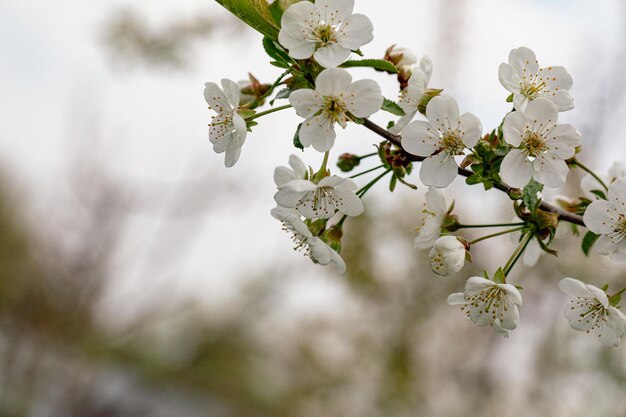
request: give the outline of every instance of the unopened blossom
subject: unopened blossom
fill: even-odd
[[[274,180],[277,187],[281,187],[283,185],[291,181],[298,179],[300,180],[305,179],[307,172],[307,167],[301,159],[297,156],[292,154],[289,159],[289,164],[291,168],[286,167],[282,166],[275,168],[274,173]]]
[[[521,188],[528,184],[531,178],[547,187],[558,187],[564,184],[568,171],[568,167],[565,161],[574,156],[576,147],[580,144],[581,136],[577,129],[569,124],[557,124],[558,118],[558,111],[556,105],[552,102],[541,97],[528,104],[524,111],[516,111],[507,115],[503,125],[504,139],[513,147],[503,160],[500,169],[500,176],[510,187]]]
[[[294,243],[294,249],[297,251],[302,251],[316,263],[323,265],[333,264],[341,274],[345,274],[346,266],[343,260],[338,253],[329,246],[320,238],[312,234],[308,227],[302,220],[299,213],[295,210],[282,207],[277,207],[271,210],[272,216],[282,222],[284,230],[292,234],[292,239]]]
[[[394,45],[387,49],[384,59],[394,64],[398,70],[409,70],[417,63],[417,59],[414,53],[407,48],[402,47],[398,47]]]
[[[290,6],[283,14],[281,20],[281,27],[278,38],[280,44],[288,50],[288,55],[295,59],[306,59],[313,56],[318,63],[324,67],[336,67],[348,59],[352,50],[356,50],[373,40],[373,27],[371,21],[365,15],[352,13],[354,5],[354,0],[319,0],[314,3],[307,1],[301,1]]]
[[[306,118],[300,127],[299,138],[303,146],[307,147],[312,145],[317,151],[324,152],[330,150],[333,146],[336,135],[334,129],[335,123],[345,128],[352,115],[360,118],[367,117],[379,110],[383,102],[383,98],[380,88],[374,80],[359,80],[352,83],[352,77],[347,71],[342,69],[333,68],[322,71],[315,80],[316,89],[300,89],[290,93],[289,100],[299,116]]]
[[[574,108],[573,99],[569,92],[573,82],[571,77],[563,66],[551,66],[540,68],[534,52],[525,46],[511,50],[509,57],[509,64],[502,63],[499,68],[499,82],[514,95],[513,102],[516,110],[524,110],[530,101],[540,98],[544,98],[553,102],[557,107],[559,111],[566,111]]]
[[[609,185],[619,178],[626,177],[626,166],[622,163],[618,161],[614,161],[606,174],[598,174],[605,184]],[[604,192],[603,185],[599,183],[597,179],[590,174],[586,174],[581,181],[580,186],[585,196],[590,199],[594,199],[598,197],[591,191],[596,190]]]
[[[414,248],[422,250],[432,248],[434,244],[441,232],[442,226],[448,211],[448,206],[446,200],[445,193],[440,189],[430,186],[425,195],[425,202],[421,214],[421,222],[417,229],[418,233],[414,241]]]
[[[587,228],[594,233],[600,235],[594,246],[594,250],[601,254],[608,255],[612,259],[619,262],[626,261],[626,178],[620,178],[612,183],[608,188],[608,200],[598,200],[591,203],[587,208],[584,214],[583,220]]]
[[[429,255],[430,266],[432,271],[436,274],[446,276],[460,271],[464,265],[466,253],[465,246],[454,236],[442,236],[437,239],[434,244]]]
[[[518,307],[522,305],[522,298],[518,289],[514,286],[510,284],[500,284],[481,277],[470,277],[466,283],[464,293],[454,293],[449,296],[447,302],[451,305],[462,305],[462,309],[470,320],[480,326],[494,325],[496,332],[508,337],[508,331],[513,330],[517,327],[519,320],[519,314]]]
[[[333,175],[325,177],[316,184],[310,180],[296,179],[279,186],[279,190],[274,197],[278,205],[287,208],[294,208],[305,217],[311,219],[321,218],[326,219],[331,217],[338,211],[349,216],[357,216],[363,213],[364,209],[362,202],[355,192],[358,188],[352,180]]]
[[[559,283],[560,290],[573,297],[563,311],[572,328],[591,334],[606,346],[619,346],[620,339],[626,331],[626,316],[618,309],[610,305],[608,295],[599,288],[572,278],[563,278]]]
[[[482,125],[478,118],[470,113],[459,114],[459,109],[455,100],[451,96],[443,95],[432,98],[426,108],[426,116],[428,121],[414,121],[408,124],[402,131],[402,147],[411,154],[426,157],[420,168],[420,179],[426,185],[442,188],[450,185],[457,175],[458,167],[455,156],[462,155],[465,149],[474,147],[482,135]]]
[[[408,123],[412,121],[418,111],[419,106],[423,102],[428,89],[428,84],[431,77],[433,66],[432,60],[428,56],[424,55],[421,59],[419,65],[414,67],[410,76],[407,87],[400,91],[398,103],[405,114],[389,130],[391,133],[398,134]]]
[[[235,82],[227,79],[223,79],[221,88],[215,83],[211,82],[205,83],[204,96],[210,109],[218,113],[212,117],[212,121],[209,125],[209,138],[216,153],[225,153],[225,167],[232,167],[237,161],[240,155],[247,133],[247,128],[245,120],[237,113],[240,97],[239,88]]]

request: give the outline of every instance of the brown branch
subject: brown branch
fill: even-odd
[[[581,216],[567,211],[543,201],[542,202],[539,209],[558,214],[560,220],[583,226],[585,226]],[[398,147],[402,149],[401,141],[401,137],[391,133],[368,119],[364,119],[364,126],[371,131],[377,134]],[[494,182],[494,188],[504,192],[508,193],[514,189],[502,183]],[[459,167],[458,170],[458,175],[465,177],[473,175],[472,171]],[[405,151],[410,160],[419,162],[424,160],[426,158],[413,155]]]

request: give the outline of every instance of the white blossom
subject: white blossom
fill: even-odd
[[[519,315],[518,306],[522,306],[522,298],[518,289],[514,286],[510,284],[500,284],[481,277],[472,277],[467,280],[464,293],[453,293],[448,298],[448,304],[453,305],[462,305],[462,309],[470,320],[480,326],[493,325],[497,333],[508,336],[508,331],[513,330],[517,327],[519,320]]]
[[[626,331],[626,316],[618,309],[610,305],[607,294],[602,290],[594,286],[572,278],[563,278],[559,283],[560,290],[573,297],[564,310],[564,315],[569,322],[570,326],[576,330],[583,331],[597,337],[600,342],[607,346],[618,346],[621,338]]]
[[[544,98],[553,102],[557,107],[559,111],[566,111],[574,108],[573,99],[569,92],[573,82],[571,77],[563,66],[552,66],[540,68],[534,52],[525,46],[511,50],[509,57],[509,64],[502,63],[499,68],[499,82],[514,95],[513,101],[515,109],[519,111],[525,109],[529,102],[538,98]]]
[[[580,185],[581,189],[586,197],[590,199],[594,199],[598,197],[591,191],[594,190],[605,191],[602,185],[591,174],[587,174],[582,178]],[[609,185],[615,181],[615,180],[626,176],[626,166],[622,163],[616,160],[611,166],[606,174],[598,174],[600,178],[604,181],[604,183]]]
[[[398,47],[394,45],[387,50],[385,55],[385,59],[393,63],[399,71],[410,71],[413,66],[417,63],[417,58],[414,53],[407,48],[402,47]]]
[[[316,263],[323,265],[333,264],[342,275],[346,272],[346,266],[343,260],[338,253],[329,246],[320,238],[312,234],[308,227],[302,220],[298,212],[295,210],[282,207],[277,207],[271,210],[272,216],[282,222],[284,230],[292,234],[292,239],[294,243],[294,250],[298,251],[302,251]]]
[[[500,172],[502,179],[509,185],[516,188],[525,187],[532,177],[536,181],[549,187],[559,187],[565,182],[568,171],[568,167],[565,160],[574,156],[576,147],[580,144],[581,136],[575,127],[569,124],[557,124],[558,112],[555,104],[548,100],[539,98],[528,104],[524,111],[514,111],[506,116],[503,127],[504,139],[513,147],[502,161]]]
[[[216,153],[225,153],[225,167],[232,167],[237,161],[240,155],[247,133],[246,121],[237,113],[240,98],[238,85],[232,80],[224,79],[221,81],[222,89],[215,83],[211,82],[205,83],[204,96],[211,110],[215,111],[217,114],[212,117],[212,121],[209,125],[209,138]]]
[[[363,213],[364,208],[360,198],[354,193],[358,188],[352,180],[333,175],[325,177],[316,184],[309,180],[295,179],[281,185],[274,197],[278,205],[287,208],[294,208],[305,217],[311,219],[319,218],[326,219],[330,218],[338,211],[349,216],[357,216]]]
[[[282,166],[275,168],[274,173],[274,181],[277,187],[280,187],[289,182],[298,179],[300,180],[305,179],[307,172],[307,167],[301,159],[297,156],[292,154],[289,159],[289,164],[291,168],[286,167]]]
[[[619,262],[626,261],[626,178],[620,178],[612,183],[608,188],[608,200],[598,200],[591,203],[587,208],[584,214],[583,220],[587,228],[594,233],[600,235],[594,246],[595,251],[601,254],[608,255],[612,259]]]
[[[422,162],[419,175],[422,182],[426,185],[442,188],[450,185],[457,175],[458,167],[454,157],[463,154],[464,148],[473,148],[481,137],[482,126],[478,118],[470,113],[459,114],[459,109],[455,100],[449,96],[443,95],[432,98],[426,108],[426,116],[428,121],[414,121],[408,124],[402,131],[402,146],[409,153],[427,158]]]
[[[318,63],[324,67],[336,67],[348,59],[352,50],[356,50],[373,40],[373,27],[371,21],[365,15],[352,13],[354,5],[354,0],[317,0],[314,4],[308,1],[301,1],[290,6],[284,13],[281,20],[281,27],[278,38],[280,44],[288,50],[288,55],[295,59],[306,59],[313,56]]]
[[[414,67],[408,82],[408,86],[400,92],[398,103],[405,113],[389,130],[391,133],[398,134],[408,123],[412,121],[418,111],[418,107],[423,100],[431,77],[433,66],[432,60],[428,56],[424,55],[421,59],[419,65]]]
[[[305,148],[311,145],[317,150],[323,152],[330,150],[333,146],[336,135],[334,129],[336,123],[345,128],[352,115],[360,118],[369,116],[379,110],[383,102],[383,98],[380,88],[374,80],[361,80],[353,82],[350,74],[346,70],[333,68],[324,70],[317,76],[315,89],[302,89],[294,91],[288,98],[298,115],[306,119],[301,126],[299,134],[300,141]]]
[[[414,248],[422,250],[432,248],[434,244],[441,232],[442,224],[447,214],[448,210],[445,194],[442,190],[430,186],[425,195],[425,203],[421,213],[422,215],[420,225],[417,229],[418,233],[414,241]]]
[[[460,271],[464,265],[466,253],[464,245],[454,236],[442,236],[436,240],[429,255],[430,266],[432,271],[436,274],[446,276]]]

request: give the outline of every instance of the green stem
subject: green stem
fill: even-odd
[[[285,105],[269,109],[265,111],[261,112],[255,114],[247,120],[253,120],[259,117],[269,114],[292,107],[289,103],[288,105]]]
[[[603,188],[607,191],[608,191],[608,187],[604,181],[595,173],[589,168],[576,159],[573,161],[573,165],[577,166],[589,174],[600,183]]]
[[[372,168],[357,174],[351,176],[348,178],[356,178],[362,175],[366,174],[384,167],[384,165],[379,165],[379,166]]]
[[[612,295],[609,297],[614,297],[621,294],[626,291],[626,287],[624,287],[624,288]]]
[[[320,180],[326,176],[327,163],[328,161],[329,155],[329,151],[324,152],[324,156],[322,164],[320,168],[314,176],[312,180],[313,182],[317,184]]]
[[[495,237],[511,233],[522,230],[526,228],[525,224],[524,226],[519,227],[495,233],[480,237],[469,242],[470,245],[477,243],[481,241],[489,239]]]
[[[360,160],[373,156],[378,155],[378,152],[375,152],[361,156],[359,156],[359,160]]]
[[[488,224],[468,225],[460,224],[456,225],[459,229],[466,228],[487,228],[496,227],[517,226],[521,226],[526,224],[523,222],[520,222],[516,223],[510,223]]]
[[[520,243],[515,251],[507,263],[504,268],[504,273],[505,277],[506,277],[517,261],[521,256],[532,239],[533,237],[533,233],[528,233]]]
[[[355,193],[361,198],[363,198],[363,197],[368,190],[387,174],[393,170],[390,168],[375,178]]]
[[[344,222],[348,216],[347,215],[343,215],[339,222],[335,225],[336,227],[341,228]]]

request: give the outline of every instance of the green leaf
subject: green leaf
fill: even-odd
[[[405,116],[405,113],[401,107],[395,102],[386,98],[384,98],[383,105],[382,103],[381,109],[397,116]]]
[[[587,257],[590,251],[590,250],[595,243],[599,237],[600,236],[590,231],[588,231],[585,235],[582,241],[582,250]]]
[[[602,191],[601,190],[597,190],[593,189],[595,190],[591,190],[591,194],[592,193],[601,199],[606,200],[607,200],[606,194]]]
[[[495,273],[492,280],[497,283],[501,283],[499,284],[505,283],[505,275],[503,269],[500,267]]]
[[[541,200],[537,194],[543,189],[543,185],[537,182],[533,178],[523,189],[523,195],[522,200],[525,205],[531,212],[535,211]]]
[[[281,21],[283,13],[287,10],[287,8],[302,0],[275,0],[270,4],[269,9],[270,13],[276,25],[281,26]]]
[[[512,103],[514,98],[514,94],[512,93],[506,98],[506,102],[511,103]]]
[[[221,5],[248,25],[270,39],[277,40],[278,36],[279,28],[275,22],[269,9],[269,3],[265,0],[216,0],[217,3]]]
[[[285,65],[288,69],[291,60],[286,51],[278,44],[268,37],[264,37],[262,42],[265,52],[278,63]]]
[[[270,105],[273,105],[274,102],[279,99],[284,99],[288,98],[292,91],[288,88],[283,88],[285,89],[280,90],[276,95],[270,102]]]
[[[385,60],[375,59],[366,59],[362,60],[350,60],[339,66],[343,68],[358,67],[369,67],[373,68],[377,70],[384,71],[391,73],[398,73],[397,68],[390,62]]]
[[[389,188],[390,192],[393,192],[395,189],[397,182],[398,177],[395,174],[391,176],[390,185],[389,183]]]
[[[473,185],[482,183],[482,178],[478,175],[475,174],[470,176],[465,180],[467,185]]]
[[[299,137],[300,130],[302,126],[302,124],[301,122],[298,126],[293,138],[293,145],[297,148],[303,150],[304,150],[304,146],[302,144]]]

